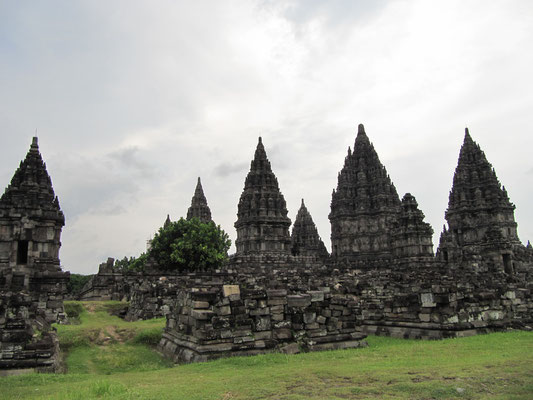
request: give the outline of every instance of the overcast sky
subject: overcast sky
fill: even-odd
[[[303,197],[326,245],[330,249],[329,203],[349,145],[353,147],[358,124],[362,122],[400,195],[412,192],[435,231],[434,247],[438,241],[465,126],[484,151],[517,208],[515,213],[521,241],[533,240],[533,137],[533,2],[508,0],[382,1],[330,0],[271,1],[79,0],[50,1],[0,0],[0,185],[6,187],[37,131],[41,151],[66,218],[60,257],[64,269],[76,273],[96,273],[98,265],[109,257],[136,256],[146,248],[146,242],[163,223],[168,212],[173,220],[185,216],[199,175],[214,219],[235,239],[235,222],[238,202],[259,135],[263,140],[293,221]]]

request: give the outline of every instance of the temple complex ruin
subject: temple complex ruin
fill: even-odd
[[[359,125],[353,149],[349,148],[332,194],[329,218],[331,225],[331,255],[327,251],[303,199],[292,228],[285,200],[260,137],[237,206],[236,251],[218,270],[171,272],[163,270],[152,260],[147,261],[145,270],[128,274],[115,272],[112,258],[104,263],[82,292],[81,299],[113,299],[130,301],[127,320],[166,316],[167,322],[159,348],[163,354],[177,362],[202,361],[230,355],[250,355],[273,351],[296,352],[365,346],[365,335],[378,334],[409,338],[435,339],[464,336],[512,328],[529,329],[533,326],[533,249],[530,243],[525,247],[518,238],[513,205],[482,150],[466,130],[445,214],[446,220],[435,255],[432,238],[433,229],[425,220],[414,195],[409,192],[400,197],[363,126]],[[2,348],[0,367],[53,365],[55,340],[48,323],[63,319],[62,292],[68,277],[59,267],[59,238],[64,220],[35,140],[0,202],[0,263]],[[186,217],[209,223],[213,220],[199,177]],[[36,339],[35,330],[46,332],[47,346]],[[172,223],[168,215],[163,227]]]
[[[58,346],[57,337],[49,324],[65,320],[63,305],[63,298],[70,273],[61,272],[59,257],[60,237],[65,220],[38,147],[38,139],[34,137],[29,152],[16,171],[0,200],[0,369],[20,368],[53,371],[58,367]]]
[[[286,204],[260,138],[238,206],[237,235],[237,251],[223,271],[182,290],[167,317],[167,325],[160,346],[162,352],[177,362],[201,361],[228,355],[255,354],[276,350],[290,352],[363,346],[365,334],[378,334],[409,338],[436,339],[470,335],[509,328],[530,329],[533,322],[533,251],[518,241],[512,205],[480,148],[471,138],[467,130],[461,151],[446,216],[448,227],[444,229],[436,257],[433,251],[432,227],[426,222],[414,196],[407,192],[401,200],[365,131],[363,125],[359,125],[353,152],[350,147],[331,198],[332,254],[328,255],[303,201],[290,235]]]

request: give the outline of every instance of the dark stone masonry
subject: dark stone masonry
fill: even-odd
[[[328,255],[303,200],[289,242],[286,204],[260,138],[240,200],[238,210],[236,253],[224,269],[226,276],[209,277],[180,291],[167,316],[167,324],[160,346],[162,352],[177,362],[203,361],[223,356],[281,351],[292,352],[365,346],[365,334],[378,334],[409,338],[437,339],[470,335],[511,328],[531,329],[533,321],[533,252],[530,244],[525,248],[517,238],[512,204],[483,153],[467,132],[460,155],[446,217],[449,227],[443,231],[436,258],[433,251],[432,227],[426,222],[414,196],[408,192],[401,200],[364,129],[360,124],[353,151],[349,148],[331,200],[332,256]]]
[[[167,273],[150,259],[144,272],[124,274],[114,272],[112,259],[107,260],[82,291],[81,299],[129,300],[130,305],[125,319],[132,320],[166,316],[167,322],[159,348],[163,354],[177,362],[203,361],[233,355],[253,355],[272,351],[293,352],[364,347],[366,334],[425,339],[458,337],[513,328],[531,330],[533,325],[533,249],[529,241],[525,247],[517,236],[514,207],[482,150],[466,130],[445,215],[446,220],[435,255],[432,240],[433,231],[412,193],[400,196],[361,124],[353,148],[347,154],[332,197],[330,214],[332,254],[328,253],[303,199],[291,232],[286,203],[260,137],[238,204],[236,251],[220,269],[208,272]],[[48,324],[63,319],[62,294],[69,275],[61,272],[58,259],[59,237],[64,221],[35,141],[0,201],[1,368],[53,367],[58,343]],[[212,216],[199,178],[187,216],[212,223]]]
[[[191,205],[188,210],[187,215],[187,219],[198,218],[202,222],[212,222],[211,212],[208,206],[206,197],[205,197],[201,183],[200,177],[198,177],[197,185],[192,199],[191,201]]]
[[[51,328],[50,323],[65,321],[63,298],[70,275],[61,271],[59,259],[60,235],[65,222],[58,200],[54,193],[51,181],[39,151],[37,138],[33,138],[29,152],[16,171],[0,200],[0,368],[9,370],[14,368],[35,369],[42,371],[55,371],[58,366],[58,343],[55,331]]]

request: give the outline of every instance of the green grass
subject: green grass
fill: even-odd
[[[82,302],[70,301],[65,303],[65,309],[70,320],[74,320],[75,324],[67,325],[56,325],[61,347],[66,364],[66,368],[69,374],[85,374],[108,375],[120,372],[157,370],[170,367],[172,363],[162,358],[154,349],[159,342],[165,323],[165,319],[161,318],[144,321],[128,322],[109,314],[126,305],[117,301],[95,302]]]
[[[63,375],[32,374],[24,376],[1,378],[2,398],[17,399],[192,399],[435,399],[533,399],[533,333],[517,331],[438,341],[419,341],[377,337],[368,337],[369,348],[292,355],[270,354],[252,357],[237,357],[218,360],[211,362],[170,367],[144,343],[154,343],[164,324],[164,320],[129,323],[107,315],[101,315],[98,307],[89,303],[86,307],[93,307],[93,313],[81,312],[81,325],[60,327],[60,341],[68,339],[71,347],[67,361],[69,372]],[[100,346],[94,343],[90,332],[96,329],[104,329],[112,323],[115,330],[130,331],[131,338],[124,342],[120,340]],[[85,341],[90,344],[72,344]],[[73,339],[77,335],[86,339]]]

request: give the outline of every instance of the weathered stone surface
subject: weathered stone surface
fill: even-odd
[[[6,370],[15,369],[35,369],[45,371],[54,371],[58,366],[59,347],[57,337],[50,324],[56,322],[64,322],[66,318],[63,307],[63,298],[70,275],[61,271],[59,259],[59,254],[61,229],[64,225],[64,216],[61,210],[50,179],[38,148],[37,138],[34,138],[27,156],[16,171],[9,185],[0,199],[0,369]]]
[[[294,256],[299,256],[310,257],[317,260],[321,260],[325,261],[330,256],[318,233],[317,229],[313,220],[302,199],[301,206],[297,214],[293,227],[291,237],[291,251]]]
[[[200,177],[198,177],[197,185],[192,199],[191,204],[187,212],[187,220],[194,218],[198,218],[202,222],[212,222],[211,212],[208,206],[206,197],[205,197],[201,183]]]
[[[290,242],[289,227],[291,222],[287,215],[286,202],[279,188],[277,179],[272,170],[260,137],[259,142],[256,149],[238,206],[238,218],[234,225],[237,230],[236,249],[235,258],[248,255],[257,256],[269,255],[277,259],[279,255],[287,257],[290,253]]]
[[[359,125],[353,153],[349,147],[344,166],[338,177],[337,189],[333,191],[329,218],[331,222],[332,255],[339,260],[353,261],[387,259],[392,258],[392,240],[391,235],[392,227],[397,221],[401,208],[401,203],[395,188],[365,132],[363,124]]]

